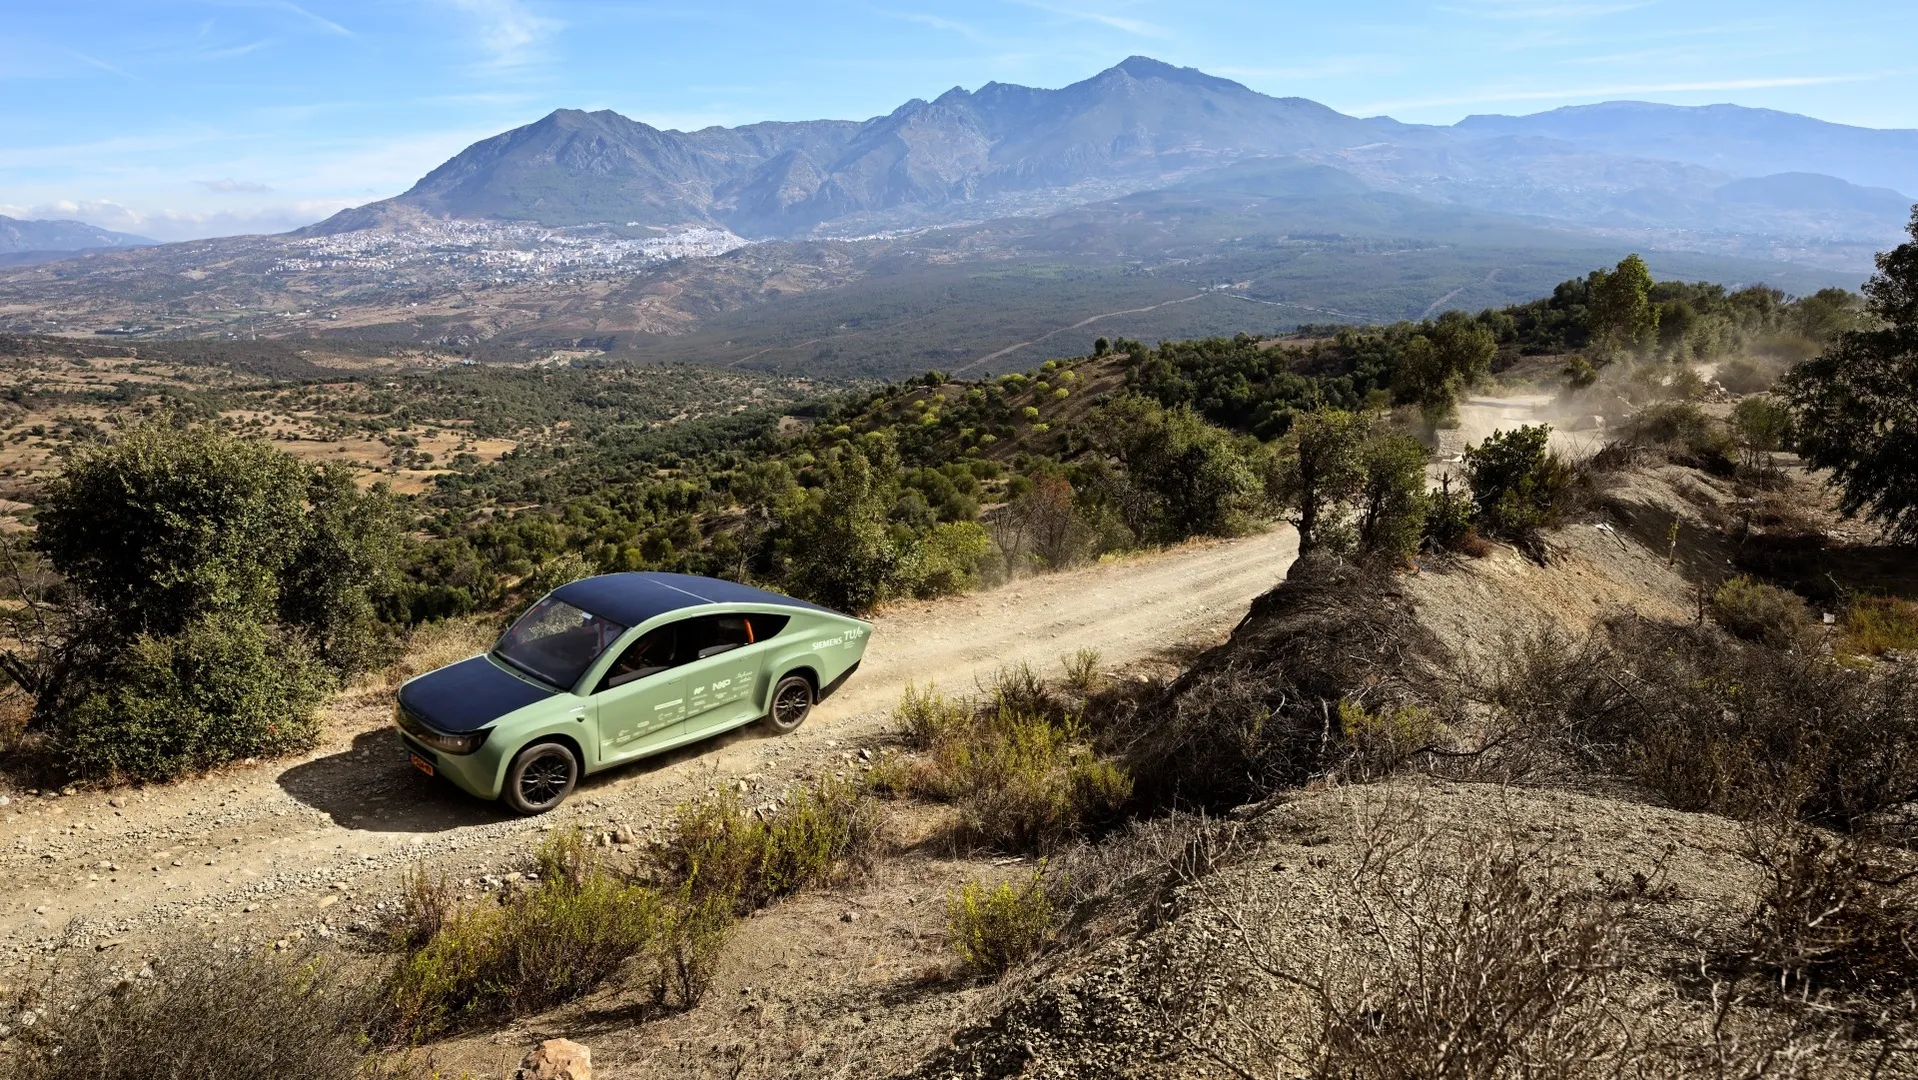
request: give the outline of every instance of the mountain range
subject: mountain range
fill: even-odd
[[[157,241],[130,234],[106,230],[75,220],[24,220],[0,215],[0,265],[17,264],[67,257],[74,252],[125,247],[155,245]]]
[[[971,371],[1018,367],[1096,333],[1149,339],[1289,328],[1300,323],[1387,321],[1525,300],[1637,250],[1660,276],[1807,291],[1862,282],[1875,252],[1899,242],[1918,186],[1918,132],[1859,129],[1766,110],[1614,103],[1515,117],[1475,116],[1448,127],[1349,116],[1303,98],[1269,97],[1226,79],[1137,56],[1060,90],[991,83],[910,102],[874,119],[765,123],[685,132],[659,129],[609,111],[562,110],[468,147],[397,196],[347,210],[296,232],[103,251],[0,271],[0,331],[187,337],[330,336],[536,352],[585,349],[617,356],[888,378],[936,367]]]
[[[1139,56],[1056,91],[989,82],[974,92],[958,87],[929,102],[918,99],[864,122],[830,120],[664,131],[611,112],[561,111],[471,146],[392,199],[343,212],[309,229],[316,235],[435,219],[529,222],[549,226],[722,227],[747,237],[841,236],[1048,210],[1163,186],[1249,158],[1289,157],[1334,167],[1375,189],[1746,255],[1763,255],[1781,239],[1823,250],[1798,256],[1833,265],[1868,266],[1868,248],[1899,232],[1918,189],[1918,131],[1878,131],[1728,105],[1692,108],[1619,102],[1519,117],[1473,116],[1449,128],[1352,117],[1306,99],[1264,96],[1238,83]]]

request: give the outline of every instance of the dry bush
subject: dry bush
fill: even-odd
[[[1117,764],[1093,751],[1078,713],[1067,711],[1066,702],[1024,665],[999,673],[976,702],[949,701],[933,691],[908,690],[896,715],[907,741],[922,752],[912,759],[882,761],[877,784],[884,789],[953,802],[959,812],[953,838],[963,843],[1017,851],[1046,851],[1115,820],[1131,794],[1131,779]]]
[[[385,921],[384,931],[393,949],[403,951],[421,946],[443,930],[456,912],[457,896],[448,876],[443,872],[436,877],[430,876],[422,863],[402,874],[399,906]]]
[[[1084,700],[1093,698],[1103,688],[1105,680],[1099,670],[1100,654],[1096,649],[1080,648],[1072,657],[1061,659],[1064,670],[1063,686],[1066,692]]]
[[[971,972],[983,975],[999,975],[1041,951],[1051,936],[1055,915],[1042,867],[1022,881],[989,887],[972,879],[948,900],[948,943]]]
[[[649,847],[647,860],[695,904],[717,903],[742,915],[801,889],[860,872],[877,856],[884,841],[875,805],[861,785],[828,776],[794,791],[776,811],[764,816],[746,810],[731,792],[680,806],[667,838]]]
[[[1907,853],[1880,848],[1856,836],[1831,836],[1812,828],[1788,824],[1756,830],[1746,854],[1764,873],[1757,906],[1746,928],[1745,958],[1779,979],[1784,988],[1802,995],[1830,990],[1886,994],[1918,990],[1918,867]]]
[[[1643,949],[1630,928],[1647,896],[1613,897],[1591,887],[1567,844],[1494,822],[1442,827],[1428,817],[1419,795],[1402,790],[1354,796],[1354,843],[1325,857],[1329,876],[1315,909],[1302,914],[1290,900],[1256,890],[1242,874],[1233,885],[1201,884],[1192,906],[1208,927],[1185,967],[1204,974],[1205,991],[1173,1004],[1167,1019],[1185,1048],[1241,1078],[1315,1077],[1330,1080],[1593,1080],[1624,1077],[1749,1078],[1823,1075],[1827,1046],[1794,1024],[1720,994],[1709,1010],[1641,997]]]
[[[1416,756],[1444,746],[1447,741],[1446,727],[1429,709],[1414,705],[1390,707],[1374,711],[1342,699],[1337,710],[1338,727],[1347,757],[1341,767],[1342,774],[1353,779],[1372,779],[1388,775]]]
[[[1482,694],[1519,741],[1531,741],[1576,764],[1631,776],[1659,792],[1678,809],[1716,811],[1741,818],[1778,814],[1836,827],[1853,829],[1918,796],[1918,670],[1903,664],[1872,672],[1853,671],[1826,657],[1739,641],[1708,627],[1675,626],[1629,617],[1611,621],[1582,639],[1551,632],[1516,644]]]
[[[901,702],[894,712],[897,729],[908,746],[918,750],[928,750],[945,738],[947,733],[970,723],[973,709],[967,702],[943,696],[931,682],[923,691],[909,683],[904,691]]]
[[[416,676],[488,651],[493,645],[501,629],[491,617],[475,616],[443,620],[424,624],[410,632],[403,643],[400,657],[363,682],[368,693],[389,694],[402,683]]]
[[[1801,642],[1808,627],[1808,613],[1803,599],[1786,590],[1740,575],[1723,581],[1712,594],[1711,613],[1719,624],[1738,637],[1780,648],[1789,648]]]
[[[1692,467],[1713,475],[1730,477],[1737,473],[1737,445],[1725,426],[1688,401],[1650,406],[1631,416],[1622,426],[1616,443],[1653,452],[1673,463]]]
[[[1862,596],[1854,599],[1845,615],[1842,649],[1853,654],[1877,657],[1893,651],[1904,652],[1918,652],[1918,602],[1892,597]]]
[[[679,903],[667,909],[654,959],[654,972],[650,983],[654,1006],[663,1006],[674,999],[683,1008],[692,1008],[703,999],[716,976],[720,958],[735,924],[734,908],[729,900],[722,896],[699,898],[683,890]]]
[[[632,958],[656,950],[671,913],[658,891],[630,883],[597,862],[577,832],[556,833],[541,850],[539,879],[534,887],[503,897],[498,905],[462,909],[447,915],[439,929],[402,956],[387,985],[388,1011],[380,1031],[395,1041],[414,1042],[450,1031],[539,1011],[590,993]]]
[[[1356,567],[1327,555],[1308,555],[1294,564],[1285,582],[1255,600],[1227,643],[1204,654],[1155,700],[1100,725],[1099,737],[1134,775],[1136,796],[1146,806],[1226,809],[1333,772],[1346,753],[1338,721],[1342,702],[1375,714],[1434,702],[1442,696],[1438,672],[1445,650],[1420,623],[1389,574]]]
[[[319,954],[233,953],[208,945],[188,946],[148,964],[148,978],[123,978],[108,969],[105,957],[88,959],[37,987],[28,1008],[37,1020],[19,1030],[8,1075],[21,1080],[150,1080],[161,1077],[183,1080],[365,1080],[377,1070],[365,1033],[379,1006],[378,981]],[[21,1011],[10,1009],[9,1021],[19,1025]]]

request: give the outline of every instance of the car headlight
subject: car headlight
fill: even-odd
[[[446,754],[459,756],[474,753],[485,743],[491,729],[482,729],[471,733],[453,734],[439,732],[427,726],[401,705],[396,703],[394,717],[396,724],[411,737],[425,746]]]

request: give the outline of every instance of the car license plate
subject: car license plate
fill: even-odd
[[[435,765],[417,753],[409,755],[411,764],[426,775],[435,776]]]

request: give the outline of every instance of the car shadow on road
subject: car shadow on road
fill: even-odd
[[[504,805],[476,799],[447,782],[426,777],[411,766],[390,729],[381,728],[359,734],[348,750],[291,767],[276,779],[283,790],[300,803],[326,813],[339,827],[358,831],[428,833],[494,823],[515,817]]]

